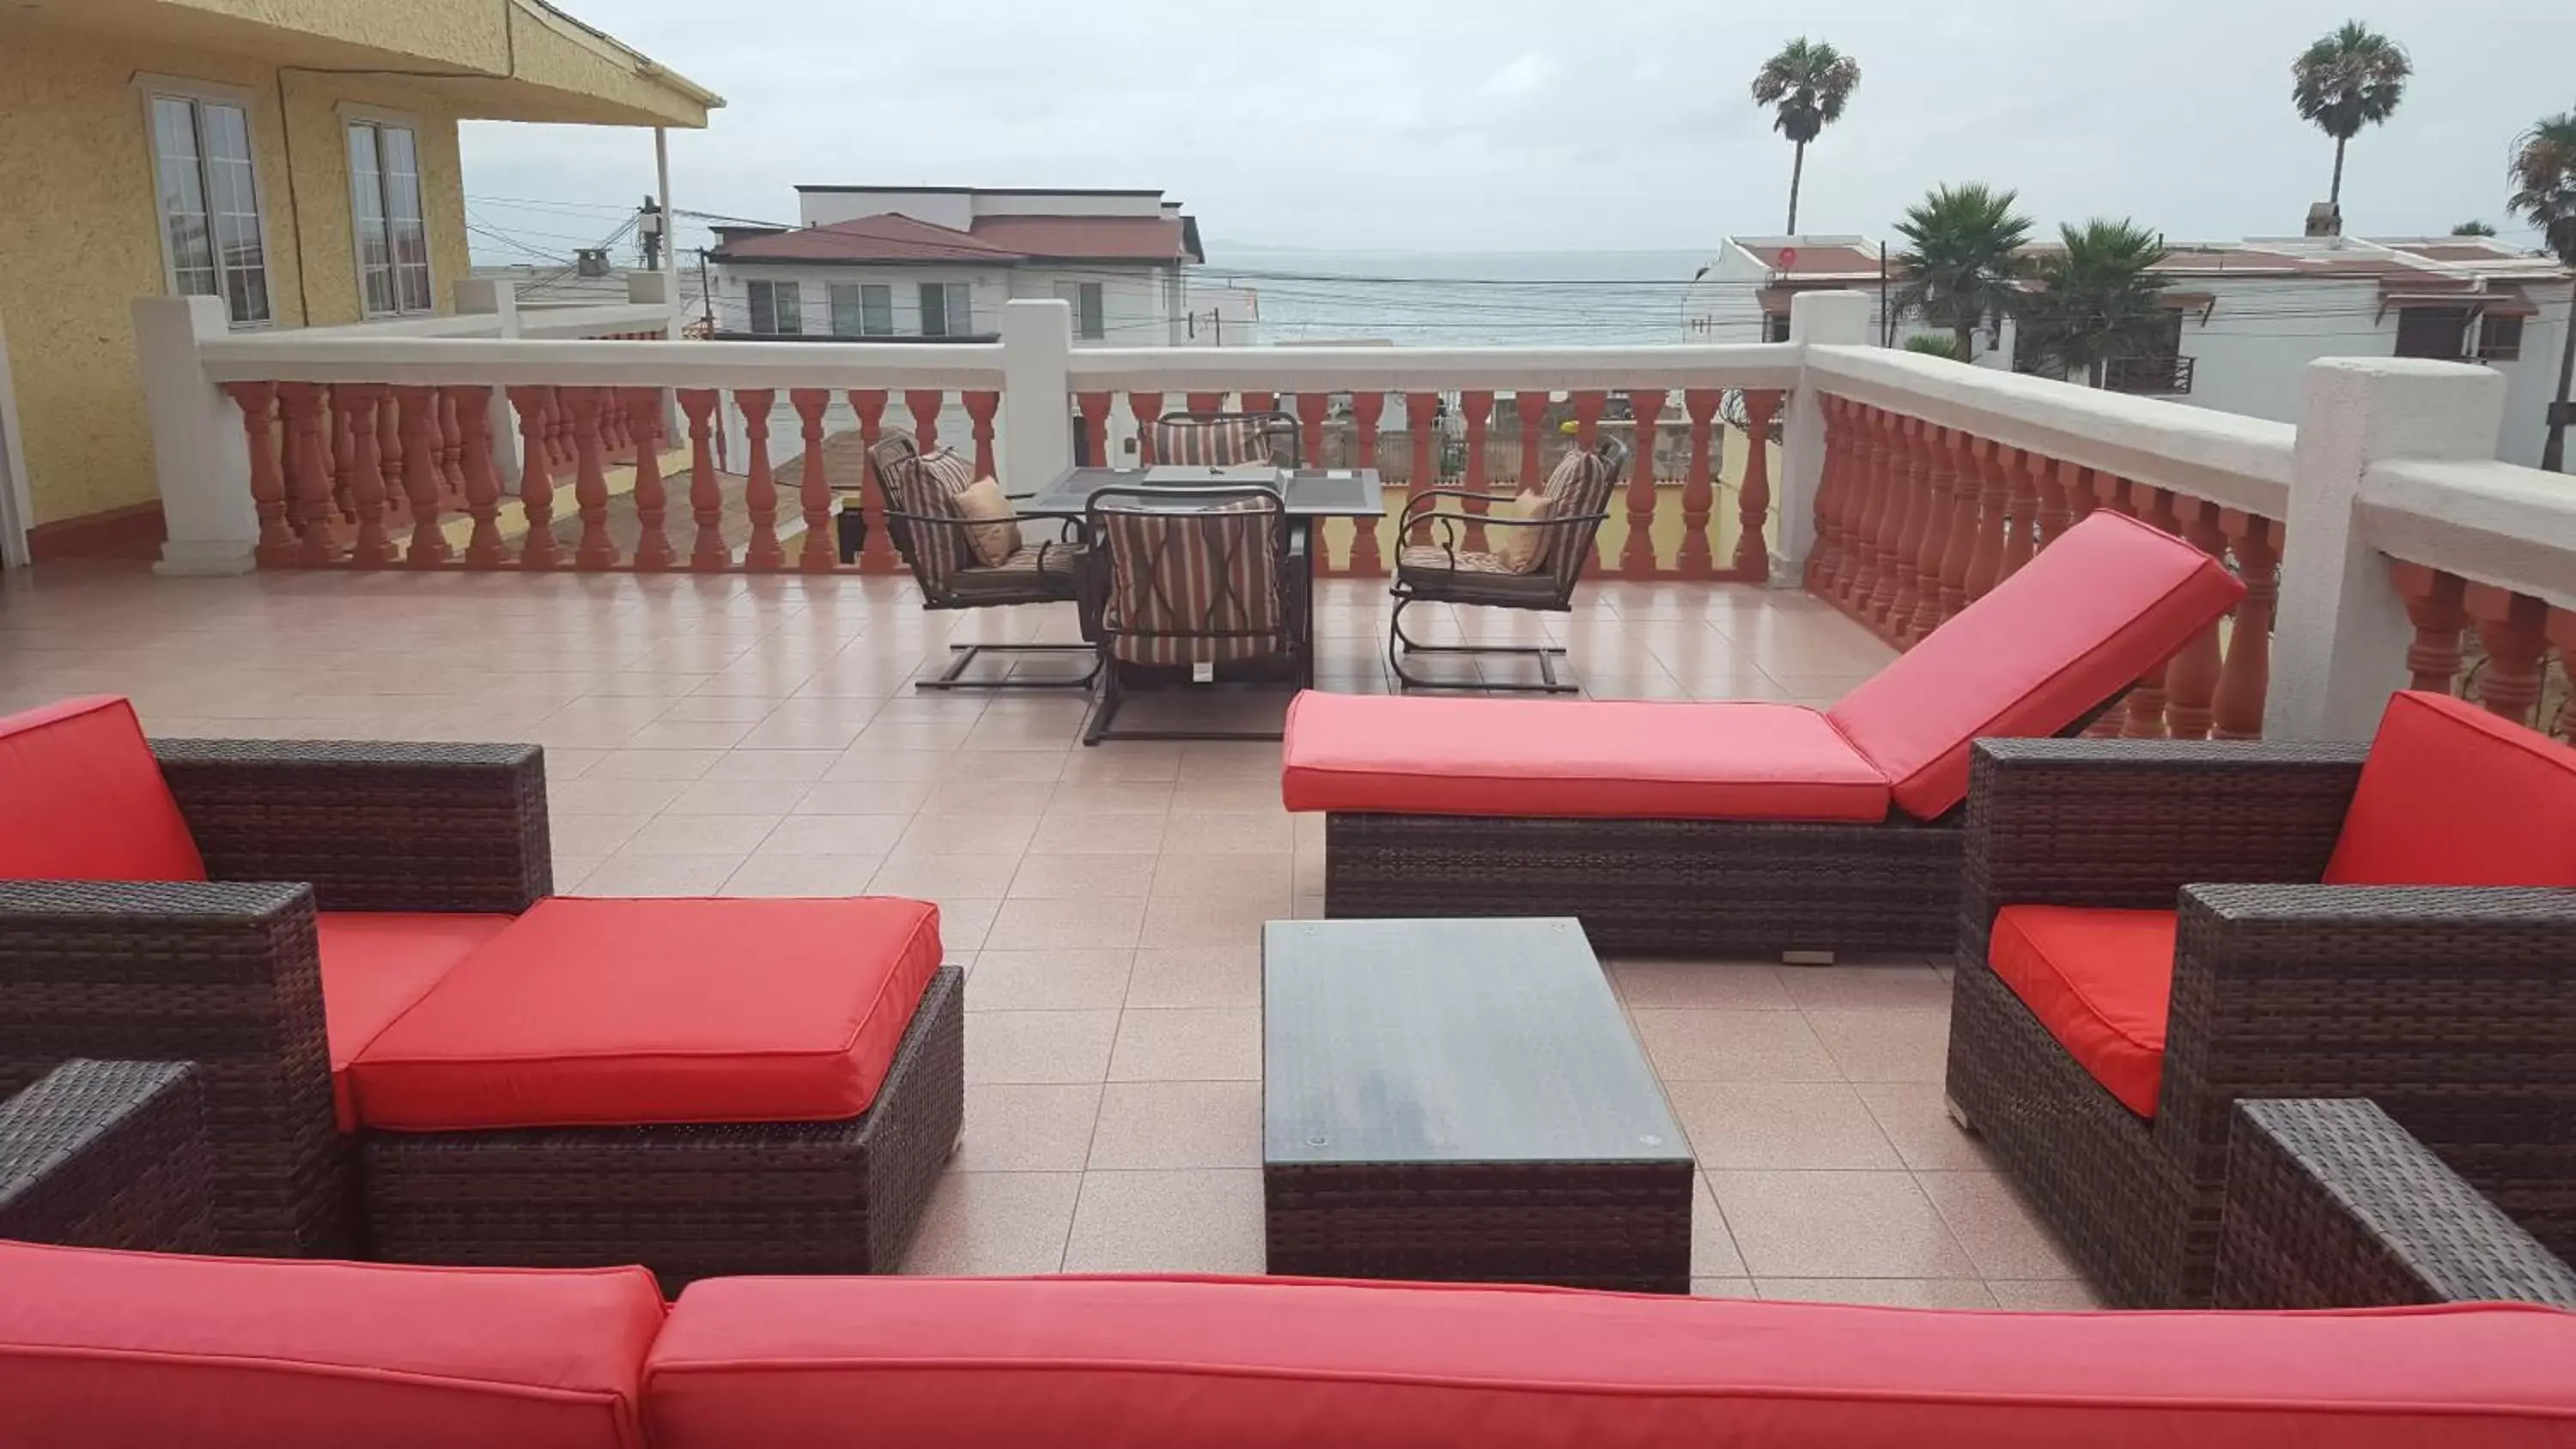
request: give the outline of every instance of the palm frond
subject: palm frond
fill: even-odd
[[[2382,123],[2399,107],[2412,64],[2403,47],[2354,20],[2312,43],[2292,64],[2292,99],[2299,114],[2338,140],[2350,140],[2365,125]]]
[[[2507,202],[2508,210],[2542,232],[2548,248],[2563,261],[2576,267],[2576,111],[2545,118],[2517,140],[2507,176],[2514,188]]]

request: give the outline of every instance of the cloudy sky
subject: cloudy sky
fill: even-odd
[[[1289,5],[1170,0],[1001,0],[933,8],[851,0],[564,0],[572,11],[728,98],[706,132],[673,135],[676,204],[750,218],[793,218],[796,182],[1159,188],[1189,204],[1211,244],[1422,250],[1692,249],[1781,227],[1791,151],[1744,92],[1760,60],[1793,34],[1828,40],[1858,58],[1865,76],[1849,114],[1810,151],[1802,230],[1882,234],[1907,202],[1938,182],[1980,180],[2015,188],[2040,222],[2127,215],[2178,240],[2296,232],[2307,203],[2326,194],[2332,144],[2291,110],[2287,65],[2306,42],[2354,13],[2340,0],[2167,0],[2148,8],[2075,0],[1817,0],[1771,5],[1653,0],[1311,0]],[[2354,141],[2345,184],[2348,229],[2361,234],[2421,233],[2476,217],[2518,234],[2501,209],[2510,142],[2538,116],[2576,107],[2576,4],[2565,0],[2372,0],[2359,16],[2409,47],[2417,74],[2395,119]],[[478,123],[466,127],[466,186],[479,224],[547,252],[605,232],[653,183],[649,136],[610,129]],[[477,254],[513,255],[484,236]]]

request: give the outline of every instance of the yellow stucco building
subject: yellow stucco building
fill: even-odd
[[[150,530],[159,509],[129,312],[135,296],[203,292],[224,297],[236,327],[324,326],[453,309],[455,283],[469,274],[457,121],[491,119],[648,127],[702,127],[720,98],[540,0],[14,0],[0,7],[0,197],[9,198],[9,225],[0,228],[0,445],[0,473],[38,558]]]

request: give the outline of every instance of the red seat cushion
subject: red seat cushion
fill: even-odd
[[[2328,884],[2461,885],[2576,887],[2576,750],[2459,700],[2429,693],[2405,692],[2392,697],[2374,739],[2325,877]]]
[[[2086,1449],[2249,1449],[2253,1446],[2567,1445],[2576,1430],[2576,1314],[2494,1305],[2336,1313],[1965,1313],[1506,1288],[1267,1280],[880,1278],[707,1279],[685,1289],[647,1363],[646,1424],[657,1449],[746,1449],[858,1443],[964,1449],[1315,1449],[1560,1449],[1564,1446],[1695,1445],[1939,1449],[2082,1445]]]
[[[664,1314],[654,1279],[642,1268],[557,1271],[408,1267],[107,1252],[0,1242],[0,1441],[16,1449],[118,1449],[185,1445],[195,1449],[435,1449],[468,1444],[534,1449],[633,1449],[643,1443],[638,1411],[640,1369]]]
[[[118,697],[99,696],[70,699],[0,719],[0,879],[204,880],[207,874],[201,856],[128,701]]]
[[[461,962],[358,1054],[349,1073],[360,1121],[368,1127],[420,1131],[575,1125],[844,1120],[867,1111],[941,956],[936,906],[891,898],[813,900],[585,899],[545,899]]]
[[[1818,713],[1801,706],[1752,702],[1582,701],[1368,696],[1308,691],[1298,696],[1289,710],[1284,748],[1283,794],[1289,810],[1493,816],[1877,821],[1887,814],[1887,782]]]
[[[2127,1107],[2144,1117],[2155,1116],[2167,1030],[2177,928],[2174,911],[2097,909],[2017,905],[1999,911],[1990,938],[1988,964],[2080,1065]]]
[[[1921,819],[1937,817],[1966,799],[1971,742],[1979,736],[2046,736],[2058,733],[2150,671],[2232,609],[2245,590],[2226,569],[2196,548],[2135,520],[2104,512],[2077,524],[2017,572],[1842,699],[1828,716],[1891,783],[1895,806]]]
[[[321,912],[317,921],[319,955],[335,1106],[342,1131],[354,1130],[357,1123],[346,1071],[358,1052],[437,983],[452,966],[511,924],[511,916],[494,915]]]

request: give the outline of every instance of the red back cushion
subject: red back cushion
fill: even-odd
[[[186,1445],[194,1449],[430,1449],[472,1444],[527,1449],[635,1449],[639,1444],[639,1372],[664,1312],[653,1278],[642,1268],[557,1271],[410,1267],[124,1253],[0,1243],[0,1442],[19,1449]]]
[[[2338,1314],[2068,1314],[1954,1313],[1503,1288],[1267,1280],[885,1278],[706,1279],[686,1289],[647,1363],[646,1418],[656,1449],[744,1449],[857,1443],[968,1449],[1091,1449],[1150,1444],[1159,1449],[1468,1449],[1556,1449],[1567,1445],[2082,1446],[2086,1449],[2215,1449],[2296,1443],[2342,1448],[2560,1442],[2576,1428],[2576,1315],[2525,1307],[2437,1308]]]
[[[2576,751],[2464,702],[2435,694],[2409,691],[2392,696],[2374,740],[2325,878],[2331,884],[2576,887]]]
[[[121,697],[95,696],[67,700],[0,719],[0,879],[205,880],[205,866],[129,703]]]
[[[2132,519],[2100,511],[2073,527],[2022,568],[1843,699],[1828,716],[1892,782],[1895,805],[1920,819],[1939,816],[1966,797],[1971,742],[1979,736],[2046,736],[2058,733],[2166,659],[2234,606],[2244,589],[2219,563],[2189,544]]]

